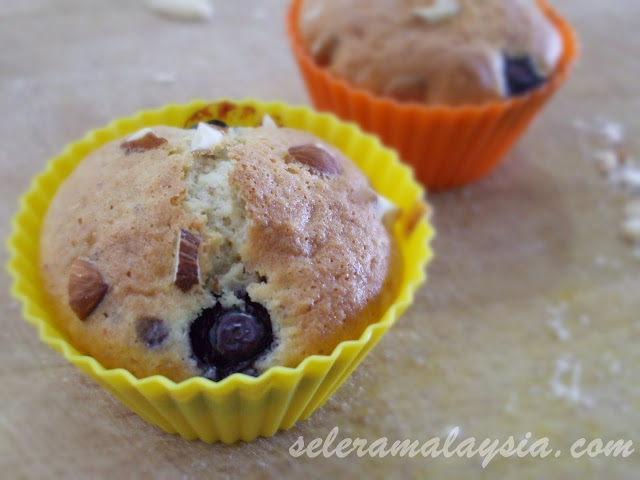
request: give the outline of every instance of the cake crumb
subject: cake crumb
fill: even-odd
[[[553,306],[546,308],[550,316],[546,323],[554,332],[558,340],[563,342],[569,340],[571,337],[571,333],[564,323],[567,311],[567,304],[563,303],[558,306]]]
[[[622,193],[631,197],[624,207],[619,229],[622,237],[633,245],[632,255],[640,259],[640,167],[633,157],[625,143],[624,127],[618,122],[612,121],[600,118],[590,122],[580,119],[573,120],[573,127],[580,132],[580,144],[583,154],[588,160],[593,162],[600,173],[608,179],[612,186],[617,187]],[[598,255],[595,259],[595,265],[602,266],[607,264],[606,259]]]
[[[582,396],[580,382],[582,371],[582,364],[578,361],[574,361],[569,354],[557,359],[553,376],[550,382],[551,389],[556,397],[565,399],[572,403],[579,403],[588,404],[589,402],[586,398]]]
[[[206,21],[213,17],[215,10],[213,3],[209,0],[145,0],[145,5],[151,10],[159,14],[175,20],[188,21]]]
[[[587,134],[591,137],[592,140],[600,141],[606,144],[616,144],[622,142],[624,138],[624,130],[622,126],[619,122],[614,121],[601,117],[599,117],[590,122],[582,119],[574,119],[573,124],[574,128]]]
[[[598,150],[593,153],[593,156],[597,166],[601,174],[608,176],[619,167],[619,158],[613,150],[608,149],[606,150]]]
[[[171,84],[176,82],[176,74],[171,72],[156,72],[151,76],[151,80],[155,83],[164,84]]]

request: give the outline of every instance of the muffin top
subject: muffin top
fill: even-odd
[[[560,35],[534,0],[303,0],[299,20],[301,34],[316,63],[327,68],[354,86],[401,101],[454,105],[481,103],[523,94],[542,85],[553,72],[561,57],[562,43]]]
[[[124,367],[139,377],[160,374],[177,381],[200,374],[216,381],[238,371],[255,375],[274,365],[294,366],[310,354],[328,354],[344,339],[357,338],[367,324],[377,320],[393,288],[391,237],[382,222],[381,201],[358,168],[338,151],[306,132],[270,126],[231,129],[221,125],[199,124],[197,131],[157,126],[103,146],[84,159],[57,191],[44,220],[40,244],[42,278],[56,312],[56,320],[78,349],[94,357],[107,368]]]

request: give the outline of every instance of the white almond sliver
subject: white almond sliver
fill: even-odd
[[[270,115],[266,114],[263,118],[261,124],[261,126],[266,127],[278,128],[278,126]]]
[[[218,145],[222,142],[224,135],[220,130],[216,129],[205,123],[200,122],[192,139],[191,146],[191,151],[211,149]]]
[[[129,142],[137,140],[142,138],[149,133],[153,133],[155,134],[151,128],[147,127],[145,127],[132,134],[128,137],[125,140]]]
[[[210,19],[214,15],[215,11],[214,6],[210,0],[145,0],[145,3],[148,8],[158,13],[178,20],[195,21],[202,21]]]
[[[435,0],[433,6],[416,8],[412,11],[416,16],[431,23],[437,23],[448,19],[454,16],[460,12],[461,7],[457,0]]]
[[[385,197],[378,194],[377,199],[376,209],[377,217],[380,219],[384,218],[386,214],[397,211],[398,207],[392,202]]]

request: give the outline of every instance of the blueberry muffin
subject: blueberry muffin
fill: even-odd
[[[311,354],[329,354],[343,340],[357,338],[367,325],[378,320],[392,299],[400,276],[398,254],[390,229],[394,218],[393,207],[375,193],[359,169],[338,151],[306,132],[276,127],[272,122],[256,128],[230,128],[219,121],[189,129],[155,126],[107,144],[87,156],[59,188],[44,219],[40,241],[41,276],[56,315],[54,319],[73,345],[108,368],[123,367],[140,378],[159,373],[177,382],[196,375],[218,380],[237,372],[256,375],[275,365],[294,366]]]
[[[304,0],[299,18],[299,27],[308,50],[318,65],[325,67],[352,85],[379,95],[402,101],[449,105],[476,104],[521,95],[544,84],[559,63],[563,47],[559,33],[533,0]]]

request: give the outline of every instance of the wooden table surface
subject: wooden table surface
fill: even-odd
[[[0,276],[0,478],[348,478],[552,478],[638,478],[640,467],[640,261],[619,235],[622,207],[629,196],[603,179],[582,152],[574,121],[606,117],[625,126],[628,140],[640,134],[639,45],[635,34],[640,16],[640,3],[629,0],[598,2],[555,1],[556,6],[572,21],[581,35],[583,55],[573,77],[497,171],[474,186],[431,196],[438,236],[435,242],[437,257],[413,306],[326,405],[307,420],[271,438],[231,446],[185,441],[147,424],[39,340],[35,330],[21,319],[20,307],[9,295],[9,277]],[[47,160],[88,130],[144,108],[201,97],[255,97],[303,103],[309,102],[285,41],[283,22],[286,0],[216,1],[216,15],[206,23],[186,23],[156,16],[138,2],[119,0],[0,0],[0,234],[6,239],[18,198]],[[335,425],[341,429],[338,438],[442,440],[453,427],[460,426],[459,439],[526,439],[548,438],[551,448],[561,450],[561,456],[496,458],[483,470],[481,456],[470,458],[330,457],[291,457],[289,448],[297,438],[325,438]],[[569,447],[580,438],[633,441],[637,451],[627,458],[570,456]],[[630,152],[640,156],[639,144],[629,141]]]

